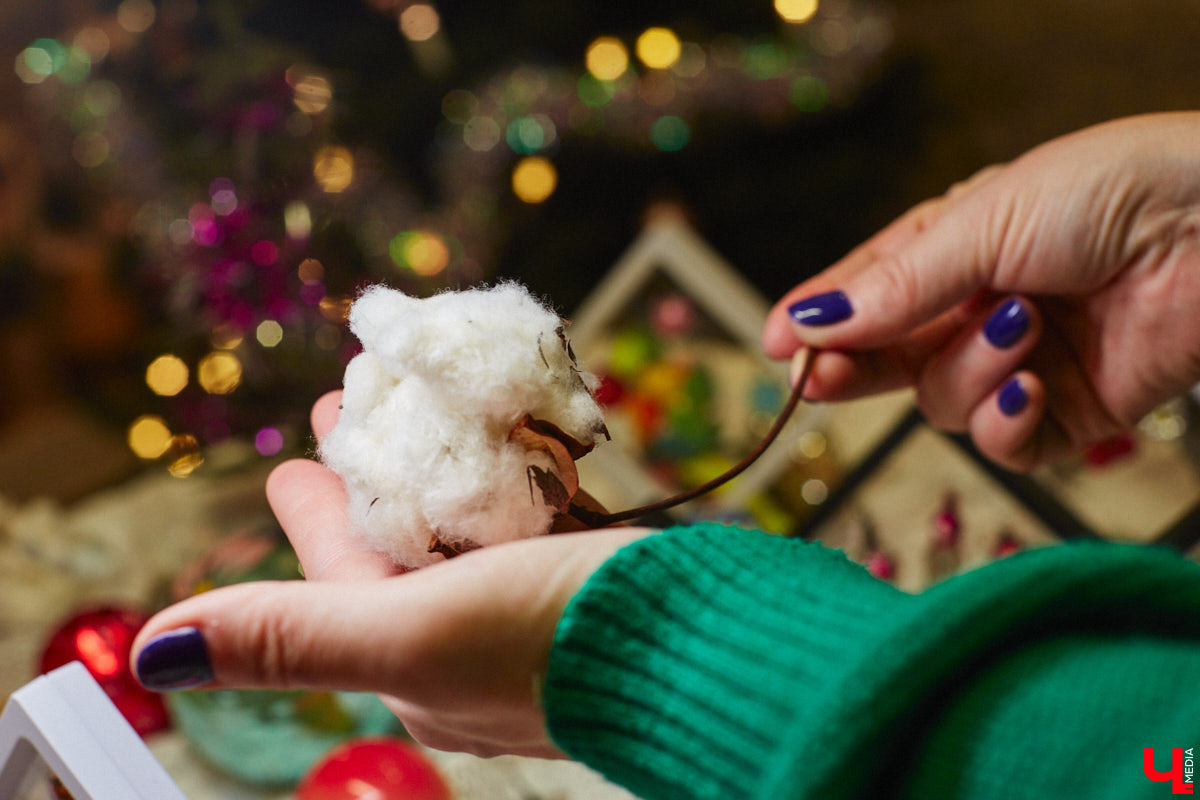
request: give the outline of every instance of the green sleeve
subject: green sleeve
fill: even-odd
[[[592,577],[564,612],[552,648],[544,698],[550,734],[562,749],[644,798],[814,798],[899,797],[986,800],[1063,797],[1146,798],[1170,795],[1170,785],[1151,782],[1142,771],[1142,748],[1157,748],[1157,768],[1168,769],[1171,749],[1200,745],[1200,568],[1170,552],[1144,547],[1098,544],[1072,544],[1020,553],[910,596],[876,580],[836,551],[798,540],[707,524],[671,530],[624,547]]]

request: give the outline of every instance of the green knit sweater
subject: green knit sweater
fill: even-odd
[[[1151,782],[1143,771],[1142,748],[1154,748],[1157,770],[1171,769],[1172,748],[1200,748],[1200,567],[1164,549],[1104,544],[1070,544],[1024,552],[940,583],[919,595],[906,594],[873,578],[838,552],[806,542],[709,524],[667,531],[624,547],[593,576],[569,605],[556,631],[544,693],[549,731],[562,749],[644,798],[955,798],[1020,800],[1024,798],[1162,798],[1172,795],[1170,782]]]

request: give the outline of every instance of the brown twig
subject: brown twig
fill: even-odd
[[[591,527],[604,527],[638,518],[647,514],[667,509],[694,499],[715,489],[737,476],[751,465],[772,444],[787,422],[801,399],[817,354],[815,348],[805,348],[801,366],[789,399],[761,443],[743,459],[723,474],[697,487],[657,502],[624,511],[612,513],[598,513],[572,506],[571,513]]]

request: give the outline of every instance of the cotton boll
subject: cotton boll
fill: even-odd
[[[349,516],[374,547],[407,566],[420,566],[444,558],[428,549],[435,541],[459,550],[546,533],[559,512],[535,486],[535,477],[549,472],[573,487],[574,475],[565,476],[562,458],[539,444],[538,436],[511,437],[514,427],[527,417],[548,422],[589,448],[606,429],[600,409],[589,391],[595,379],[579,371],[562,332],[563,321],[516,283],[504,283],[492,288],[450,292],[419,300],[379,285],[366,290],[351,308],[350,326],[365,348],[346,368],[342,409],[337,423],[320,448],[324,463],[343,478],[349,497]]]

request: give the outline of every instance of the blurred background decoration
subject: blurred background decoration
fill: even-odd
[[[283,552],[261,490],[272,463],[311,450],[306,414],[314,398],[336,386],[357,345],[344,325],[350,299],[364,282],[383,281],[417,295],[515,276],[571,316],[603,301],[619,260],[666,216],[683,221],[706,258],[678,242],[658,260],[674,266],[619,303],[585,339],[587,365],[606,377],[599,393],[655,491],[700,482],[750,445],[783,399],[780,378],[757,354],[751,311],[827,265],[904,210],[989,164],[1006,161],[1047,139],[1118,116],[1200,106],[1200,17],[1190,0],[1067,0],[1043,5],[997,0],[720,0],[701,4],[656,0],[618,5],[584,0],[438,3],[422,0],[5,0],[0,5],[0,576],[0,693],[28,680],[44,653],[88,654],[119,671],[111,686],[132,687],[116,649],[143,613],[209,583],[254,576],[255,565],[213,581],[204,571],[253,531],[267,553]],[[957,569],[1055,540],[1046,524],[950,440],[906,423],[907,396],[838,406],[794,439],[738,510],[701,511],[787,533],[818,518],[822,537],[903,588],[916,589]],[[1145,541],[1176,524],[1199,499],[1197,403],[1183,398],[1152,413],[1135,435],[1112,440],[1035,477],[1042,490],[1101,536]],[[447,757],[438,762],[456,796],[623,797],[582,772]],[[174,732],[158,736],[156,752],[195,796],[266,797],[218,778]],[[341,724],[340,705],[254,696],[215,711]],[[759,297],[749,304],[715,301],[696,286],[732,269]],[[218,719],[213,707],[182,701],[193,722]]]
[[[60,343],[74,362],[70,378],[102,412],[127,421],[127,445],[140,460],[161,460],[172,474],[184,478],[202,464],[209,446],[240,438],[268,457],[298,446],[309,399],[334,386],[356,347],[344,326],[354,287],[382,279],[418,295],[528,269],[511,252],[514,232],[542,225],[540,207],[559,191],[559,156],[565,163],[564,204],[592,212],[615,201],[575,172],[570,161],[598,149],[598,160],[666,160],[689,147],[710,152],[746,126],[759,133],[806,126],[806,118],[851,105],[892,38],[886,7],[861,2],[817,3],[782,0],[753,36],[742,36],[691,20],[678,31],[662,26],[597,35],[565,59],[552,52],[467,67],[451,25],[433,5],[382,3],[338,14],[322,32],[335,41],[356,40],[361,61],[348,63],[344,44],[305,41],[329,9],[251,3],[126,0],[71,9],[18,52],[13,62],[23,114],[37,134],[42,176],[30,176],[23,197],[44,207],[42,224],[13,254],[63,276]],[[598,269],[585,252],[562,253],[555,284],[541,284],[560,304],[571,303]],[[642,184],[642,205],[659,187]],[[11,281],[26,283],[14,262]]]

